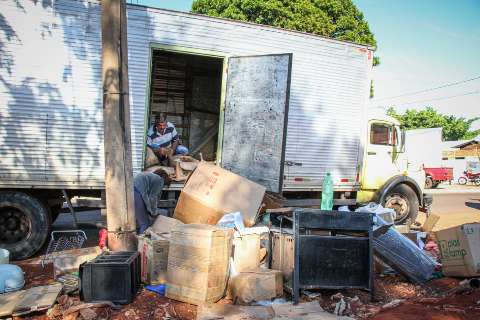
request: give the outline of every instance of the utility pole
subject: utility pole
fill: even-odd
[[[135,227],[131,149],[131,142],[128,71],[126,5],[125,0],[102,0],[102,65],[104,125],[105,177],[105,184],[107,215],[108,243],[109,249],[115,251],[125,251],[136,250]]]

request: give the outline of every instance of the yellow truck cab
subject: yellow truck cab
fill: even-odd
[[[386,115],[378,115],[370,116],[367,129],[367,138],[365,144],[363,162],[360,178],[360,190],[357,194],[357,203],[364,203],[372,201],[380,203],[395,210],[397,214],[396,223],[404,223],[409,219],[414,223],[420,207],[427,209],[431,202],[431,198],[422,192],[425,185],[425,173],[422,167],[409,165],[408,159],[405,154],[405,131],[401,127],[399,122],[395,119]]]

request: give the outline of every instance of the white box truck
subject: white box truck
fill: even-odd
[[[395,163],[403,141],[398,123],[384,116],[368,121],[367,108],[373,55],[372,48],[313,35],[260,25],[128,4],[128,47],[131,117],[132,157],[134,173],[144,169],[146,131],[159,113],[166,113],[169,121],[175,124],[185,144],[195,153],[241,175],[265,185],[271,191],[281,193],[294,205],[305,206],[319,203],[323,178],[330,171],[334,181],[336,204],[351,204],[375,201],[397,208],[399,222],[416,216],[419,206],[424,204],[422,187],[424,183]],[[17,259],[33,255],[44,244],[48,232],[64,201],[63,192],[69,196],[100,196],[104,187],[103,113],[102,107],[100,2],[96,0],[58,0],[46,1],[6,0],[0,2],[0,247],[8,248]],[[179,192],[182,186],[171,186],[170,192]]]

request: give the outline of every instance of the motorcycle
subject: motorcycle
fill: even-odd
[[[469,171],[463,171],[464,175],[458,178],[458,184],[462,185],[466,185],[469,181],[470,182],[478,186],[480,186],[480,173],[473,173]]]

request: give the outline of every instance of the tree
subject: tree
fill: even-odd
[[[479,117],[468,119],[461,117],[456,117],[452,115],[445,115],[438,112],[431,107],[421,110],[407,109],[404,114],[400,114],[392,107],[390,107],[387,112],[388,115],[393,117],[399,121],[407,129],[413,129],[443,127],[443,138],[447,141],[452,141],[466,139],[471,139],[480,134],[480,130],[470,131],[472,123],[480,119]]]
[[[350,41],[376,47],[376,41],[362,12],[353,4],[352,0],[194,0],[192,6],[192,12],[199,13],[215,17],[221,17],[250,22],[310,33],[342,40]],[[374,61],[375,65],[379,64],[379,59],[375,56]]]

